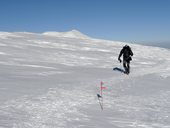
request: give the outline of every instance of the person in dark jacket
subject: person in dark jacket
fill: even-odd
[[[131,46],[125,45],[120,52],[118,59],[120,62],[121,64],[122,60],[120,59],[123,54],[123,66],[125,70],[125,73],[128,74],[130,73],[130,61],[132,60],[131,56],[133,56],[133,53],[130,47]]]

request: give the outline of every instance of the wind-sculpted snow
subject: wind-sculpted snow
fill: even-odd
[[[104,128],[102,127],[111,128],[169,128],[170,126],[170,79],[170,50],[161,48],[133,44],[129,44],[134,52],[134,56],[132,58],[130,75],[125,75],[118,71],[114,71],[113,68],[123,69],[122,65],[117,60],[120,50],[127,43],[123,42],[109,41],[90,38],[75,30],[63,33],[53,32],[47,32],[42,34],[38,33],[18,32],[13,33],[7,32],[0,32],[0,128]],[[103,92],[103,110],[101,110],[96,94],[100,92],[100,82],[103,81],[106,88]]]
[[[64,89],[52,88],[54,89],[49,89],[48,93],[46,95],[42,95],[34,98],[35,97],[29,97],[25,96],[21,98],[17,99],[7,102],[2,106],[1,107],[1,112],[0,117],[1,115],[1,126],[8,127],[15,127],[13,128],[24,127],[30,128],[34,127],[36,128],[45,127],[69,127],[69,123],[76,122],[78,122],[82,120],[87,121],[89,120],[87,115],[86,115],[78,109],[79,107],[86,108],[88,104],[94,102],[94,96],[82,91],[72,90],[71,94],[69,90]],[[76,97],[77,94],[79,98]]]

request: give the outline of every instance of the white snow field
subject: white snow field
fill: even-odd
[[[56,32],[46,32],[41,34],[24,32],[0,32],[0,128],[170,128],[170,51],[167,49],[155,47],[138,45],[134,44],[129,44],[134,52],[133,60],[131,63],[131,73],[127,75],[112,69],[116,68],[124,69],[117,59],[121,48],[127,43],[93,39],[75,30],[72,31],[60,33]],[[100,92],[100,82],[103,81],[106,88],[103,92],[103,110],[101,110],[96,94]]]

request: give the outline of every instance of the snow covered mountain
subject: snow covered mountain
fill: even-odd
[[[134,52],[133,60],[131,63],[131,71],[130,75],[125,75],[118,71],[114,71],[113,68],[118,68],[123,69],[122,65],[117,60],[118,54],[123,46],[128,43],[93,39],[88,37],[78,31],[74,31],[60,33],[58,32],[46,32],[41,34],[24,32],[0,32],[0,128],[105,128],[170,128],[170,78],[170,51],[167,49],[156,47],[145,46],[134,44],[129,44]],[[103,109],[102,111],[96,94],[100,93],[100,86],[101,80],[106,88],[103,92]]]
[[[61,37],[59,38],[64,37],[73,38],[77,38],[84,39],[89,38],[89,37],[76,30],[71,30],[73,31],[65,32],[46,32],[42,34],[44,35],[56,37]]]

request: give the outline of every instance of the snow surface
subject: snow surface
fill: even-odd
[[[118,55],[121,49],[126,43],[124,42],[118,42],[95,39],[86,36],[76,30],[63,33],[53,32],[49,32],[41,34],[34,33],[20,32],[8,33],[10,32],[0,32],[0,128],[170,128],[170,65],[170,50],[161,48],[133,44],[129,44],[134,52],[133,60],[131,63],[131,71],[130,75],[125,75],[118,71],[112,69],[116,67],[123,69],[117,60]],[[102,80],[107,89],[103,91],[103,104],[104,110],[101,110],[96,94],[100,92],[99,86]]]

